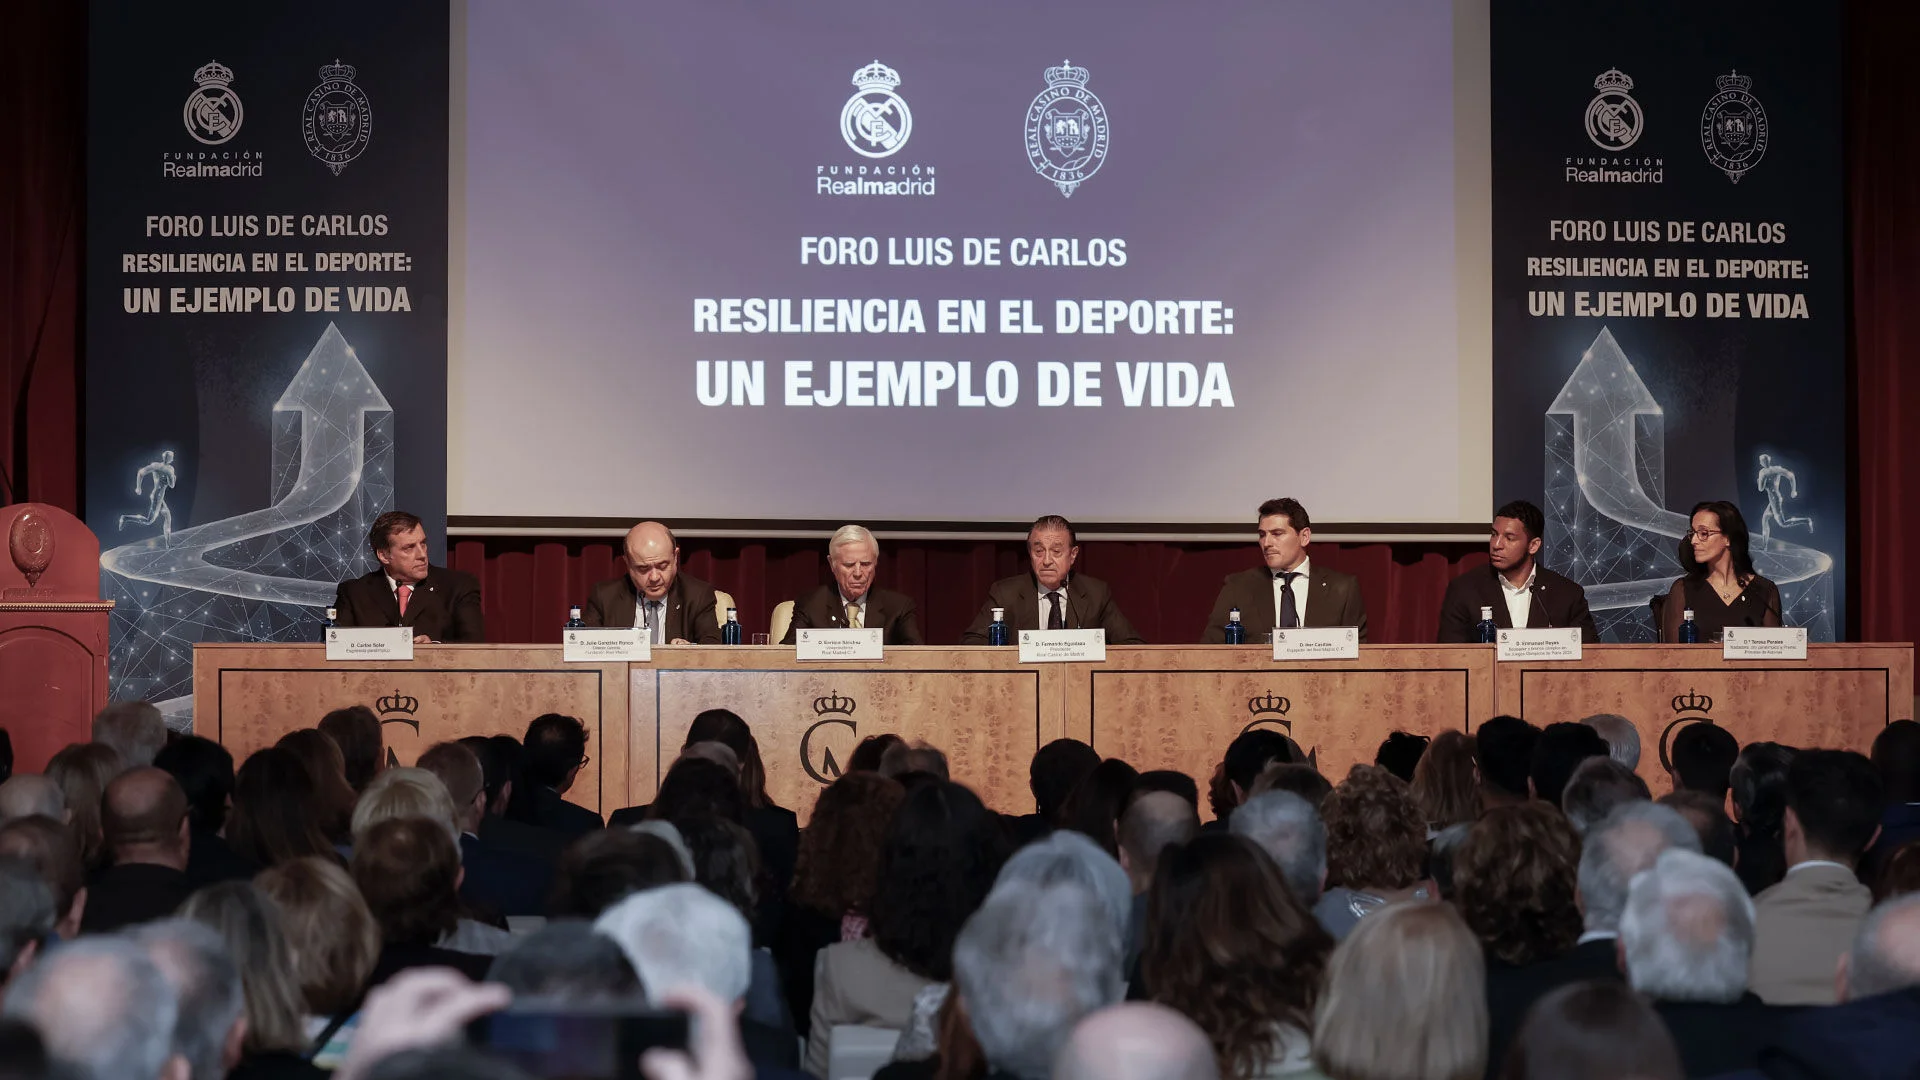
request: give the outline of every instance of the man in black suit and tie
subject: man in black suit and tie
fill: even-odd
[[[563,799],[589,760],[586,750],[588,736],[584,725],[578,718],[549,712],[535,718],[528,727],[524,740],[526,753],[525,776],[531,790],[526,806],[526,823],[561,834],[567,841],[605,827],[599,813]]]
[[[1107,645],[1146,644],[1113,600],[1108,585],[1098,580],[1071,572],[1079,553],[1076,534],[1069,520],[1055,514],[1038,518],[1029,529],[1027,543],[1031,572],[998,580],[990,586],[986,603],[961,638],[962,644],[985,645],[994,607],[1003,609],[1009,629],[1015,630],[1099,628],[1105,630]]]
[[[481,642],[485,640],[479,583],[472,574],[430,565],[424,524],[419,517],[404,511],[390,511],[375,518],[368,539],[381,568],[340,584],[333,605],[338,627],[411,627],[416,643],[443,642]]]
[[[1599,643],[1599,637],[1581,585],[1538,565],[1536,558],[1543,544],[1544,517],[1540,508],[1520,499],[1498,508],[1493,519],[1489,542],[1490,566],[1469,571],[1452,580],[1443,600],[1437,639],[1439,643],[1477,643],[1481,608],[1491,608],[1496,627],[1523,628],[1579,627],[1584,643]]]
[[[722,639],[715,611],[715,591],[708,583],[680,572],[680,553],[675,536],[665,525],[649,521],[633,526],[625,540],[626,575],[595,584],[583,612],[583,620],[589,627],[630,627],[650,629],[654,644],[720,644]]]
[[[1263,502],[1258,511],[1258,541],[1265,568],[1229,574],[1222,585],[1201,640],[1208,645],[1225,643],[1224,628],[1232,608],[1239,608],[1249,642],[1256,642],[1273,630],[1301,627],[1357,627],[1360,642],[1367,641],[1366,616],[1356,577],[1333,570],[1311,567],[1307,551],[1311,538],[1311,521],[1304,507],[1291,497]]]
[[[795,601],[791,625],[781,644],[794,644],[797,630],[809,628],[884,628],[886,646],[925,644],[916,622],[915,601],[901,593],[872,587],[879,553],[877,542],[867,529],[850,523],[837,530],[828,543],[829,566],[837,584],[818,588]]]

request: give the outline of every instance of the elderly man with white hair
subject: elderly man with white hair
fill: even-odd
[[[1596,730],[1608,744],[1610,758],[1626,767],[1630,771],[1637,770],[1641,752],[1641,743],[1638,731],[1630,719],[1618,714],[1600,712],[1581,719],[1581,723]]]
[[[43,775],[22,774],[13,776],[0,784],[0,824],[31,816],[43,816],[58,821],[71,821],[63,793],[56,783]]]
[[[241,975],[223,938],[208,926],[191,920],[176,918],[146,924],[129,932],[131,939],[142,947],[174,990],[178,1007],[171,1040],[172,1053],[188,1062],[191,1080],[223,1080],[240,1061],[247,1031]]]
[[[1052,1080],[1219,1080],[1219,1071],[1215,1053],[1205,1033],[1189,1018],[1161,1004],[1129,1001],[1093,1012],[1080,1021],[1055,1061]]]
[[[56,949],[7,988],[3,1015],[28,1021],[39,1031],[62,1076],[76,1080],[190,1080],[190,1064],[170,1047],[178,1014],[178,995],[142,947],[118,935],[78,940]]]
[[[1632,880],[1620,923],[1618,951],[1632,988],[1649,998],[1674,1039],[1687,1076],[1710,1076],[1754,1067],[1781,1016],[1746,989],[1755,936],[1754,905],[1734,872],[1723,863],[1694,851],[1668,848]]]
[[[1229,820],[1229,832],[1250,839],[1274,861],[1294,898],[1306,909],[1312,910],[1321,896],[1327,873],[1326,834],[1324,823],[1311,803],[1295,793],[1275,790],[1254,796],[1235,809]]]
[[[954,953],[955,987],[987,1064],[989,1080],[1048,1080],[1060,1051],[1081,1018],[1122,999],[1121,950],[1110,909],[1087,888],[1064,879],[1045,885],[1022,880],[999,885],[967,922],[956,941]]]
[[[917,625],[915,601],[902,593],[874,587],[879,551],[878,542],[863,526],[848,524],[835,531],[828,543],[828,564],[836,584],[823,585],[794,601],[791,626],[781,644],[793,644],[797,630],[812,628],[884,628],[886,646],[925,644]]]

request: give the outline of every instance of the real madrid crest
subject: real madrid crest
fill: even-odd
[[[324,163],[337,175],[363,152],[370,141],[371,127],[370,104],[366,95],[353,81],[357,73],[355,67],[336,61],[319,69],[321,81],[306,98],[303,114],[303,129],[306,146],[314,157]]]
[[[239,98],[229,87],[235,76],[234,71],[213,59],[194,72],[197,87],[187,98],[183,111],[183,122],[190,135],[202,144],[219,145],[233,138],[242,127],[243,109]]]
[[[1046,68],[1044,76],[1048,85],[1033,101],[1026,116],[1025,139],[1028,158],[1035,171],[1058,186],[1063,196],[1070,197],[1078,185],[1097,173],[1108,153],[1108,119],[1102,102],[1086,87],[1090,71],[1064,60],[1062,66]]]
[[[1628,93],[1633,87],[1633,79],[1616,69],[1609,69],[1596,78],[1593,85],[1599,93],[1592,99],[1586,111],[1585,124],[1590,139],[1603,150],[1622,151],[1632,146],[1640,136],[1644,122],[1644,115],[1639,105]]]
[[[1748,92],[1754,79],[1731,72],[1715,79],[1719,91],[1707,103],[1701,118],[1701,140],[1704,152],[1712,164],[1727,174],[1730,180],[1737,183],[1746,172],[1757,166],[1766,151],[1769,139],[1768,121],[1761,103]]]
[[[841,131],[846,144],[857,153],[870,158],[885,158],[903,148],[912,132],[912,116],[906,102],[893,90],[903,81],[895,70],[876,60],[854,73],[852,81],[857,90],[842,109]]]

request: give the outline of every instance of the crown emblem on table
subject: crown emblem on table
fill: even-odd
[[[1755,81],[1750,77],[1731,73],[1716,77],[1716,84],[1721,91],[1749,91]]]
[[[832,691],[829,695],[815,698],[812,705],[814,712],[819,715],[837,714],[851,716],[857,708],[857,702],[849,697],[843,697]]]
[[[1263,697],[1253,697],[1248,700],[1248,708],[1250,713],[1255,715],[1268,714],[1285,715],[1290,711],[1291,701],[1285,697],[1276,695],[1270,691]]]
[[[397,689],[393,694],[379,698],[376,703],[376,711],[382,715],[414,714],[420,705],[418,699],[409,695],[403,695]]]
[[[1689,693],[1685,695],[1677,695],[1670,700],[1673,711],[1677,713],[1688,712],[1698,712],[1703,713],[1710,712],[1713,706],[1713,700],[1710,696],[1699,694],[1690,688]]]

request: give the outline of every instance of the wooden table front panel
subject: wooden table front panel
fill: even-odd
[[[633,665],[631,693],[635,801],[647,802],[682,745],[693,718],[705,708],[730,708],[754,728],[768,776],[768,796],[807,819],[820,790],[843,772],[854,747],[867,735],[891,732],[938,747],[947,755],[952,777],[972,787],[989,806],[1006,813],[1030,813],[1034,808],[1027,777],[1031,758],[1040,745],[1061,733],[1059,665],[1019,665],[1014,650],[953,647],[891,647],[879,663],[799,663],[790,647],[657,648],[652,665]]]
[[[1493,651],[1483,647],[1413,646],[1364,646],[1357,661],[1273,662],[1270,647],[1218,648],[1148,646],[1110,649],[1106,664],[1075,670],[1068,692],[1069,734],[1088,740],[1103,756],[1120,757],[1142,770],[1169,768],[1189,773],[1204,787],[1230,742],[1243,731],[1259,725],[1285,732],[1312,754],[1324,775],[1337,782],[1354,763],[1371,762],[1381,741],[1397,728],[1427,735],[1450,727],[1468,731],[1493,713]]]
[[[1667,765],[1672,737],[1683,726],[1701,721],[1726,727],[1742,745],[1758,741],[1776,741],[1799,747],[1848,748],[1865,753],[1880,730],[1891,720],[1909,717],[1913,699],[1913,649],[1910,644],[1810,644],[1807,661],[1748,662],[1723,660],[1720,646],[1604,645],[1585,647],[1579,663],[1512,663],[1499,665],[1499,710],[1542,726],[1607,711],[1625,716],[1635,724],[1643,741],[1639,772],[1657,794],[1672,790]]]
[[[328,710],[364,704],[380,717],[391,762],[409,766],[432,744],[471,735],[507,734],[521,739],[532,718],[552,711],[580,718],[589,730],[588,761],[566,798],[603,814],[627,804],[627,664],[561,664],[558,646],[417,645],[413,662],[327,663],[322,645],[283,645],[200,645],[195,652],[195,731],[224,745],[239,763],[289,732],[315,726]]]

